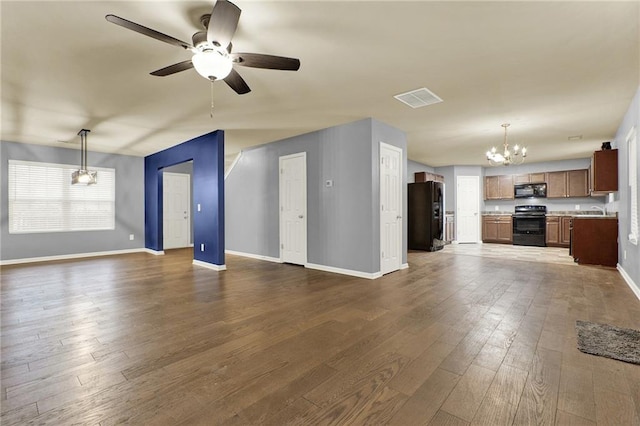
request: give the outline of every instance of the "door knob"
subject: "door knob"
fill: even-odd
[[[298,218],[302,219],[303,217],[303,215],[298,215]]]
[[[401,219],[402,217],[403,216],[399,215],[395,218],[397,219]]]

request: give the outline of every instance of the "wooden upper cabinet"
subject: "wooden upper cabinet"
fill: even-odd
[[[497,176],[486,176],[484,181],[485,185],[485,200],[493,200],[512,199],[514,198],[513,179],[513,175],[501,175]]]
[[[538,183],[542,183],[546,182],[546,177],[544,172],[540,173],[535,173],[515,175],[513,176],[514,180],[514,184]]]
[[[418,183],[421,182],[433,181],[440,182],[444,182],[444,177],[441,175],[436,174],[427,172],[415,172],[414,175],[414,182]]]
[[[499,181],[498,176],[486,176],[484,180],[485,186],[484,184],[485,194],[485,200],[494,200],[499,199]]]
[[[592,157],[591,164],[591,193],[594,195],[603,195],[609,192],[616,192],[618,189],[618,149],[612,149],[608,150],[595,151]]]
[[[584,169],[585,170],[573,170],[567,172],[567,197],[587,197],[590,195],[588,185],[589,181],[589,177],[588,170]]]
[[[588,197],[589,193],[588,183],[589,181],[589,173],[587,169],[582,169],[578,170],[547,172],[546,174],[547,190],[547,198]]]
[[[562,198],[567,197],[567,171],[560,171],[558,172],[546,172],[547,194],[547,198]]]
[[[546,178],[545,173],[531,173],[530,175],[529,173],[530,183],[542,183],[546,182]]]
[[[499,191],[500,199],[514,199],[514,190],[513,175],[500,175],[499,178]]]

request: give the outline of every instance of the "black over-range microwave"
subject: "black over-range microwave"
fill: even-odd
[[[547,183],[537,183],[535,184],[518,184],[514,185],[514,198],[547,198]]]

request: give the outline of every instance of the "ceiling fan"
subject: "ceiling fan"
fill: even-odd
[[[244,94],[250,92],[250,88],[233,66],[237,65],[257,68],[296,71],[300,68],[300,59],[253,53],[231,53],[232,45],[231,41],[236,31],[241,11],[236,5],[226,0],[217,0],[213,7],[211,14],[206,14],[201,17],[201,23],[205,27],[205,31],[196,32],[192,37],[193,45],[152,29],[111,14],[106,15],[106,20],[115,24],[167,43],[189,50],[194,53],[192,58],[149,73],[155,76],[166,76],[192,68],[209,81],[224,80],[237,94]]]

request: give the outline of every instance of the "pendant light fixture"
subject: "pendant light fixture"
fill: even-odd
[[[521,148],[517,144],[513,147],[513,151],[509,150],[509,146],[507,140],[507,129],[510,125],[509,122],[501,125],[504,129],[504,133],[503,152],[498,152],[496,148],[494,147],[490,150],[486,152],[487,159],[492,166],[505,165],[503,166],[514,165],[518,165],[524,162],[527,152],[526,146]]]
[[[89,171],[87,165],[87,134],[91,130],[81,129],[78,134],[81,138],[81,159],[80,168],[72,173],[72,185],[78,184],[83,185],[91,185],[97,183],[97,171]]]

